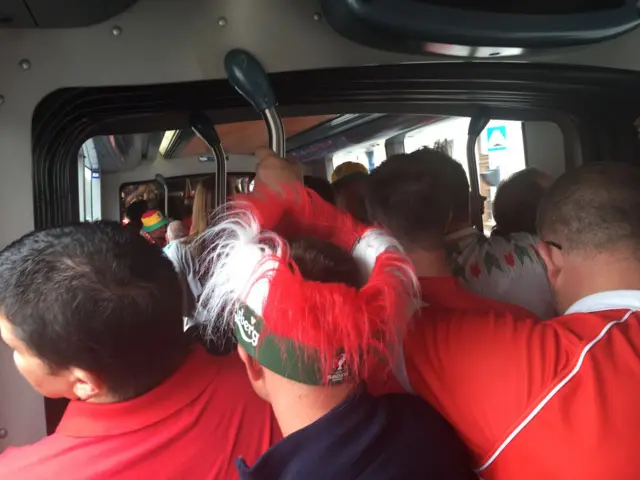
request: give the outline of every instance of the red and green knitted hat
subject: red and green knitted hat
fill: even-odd
[[[143,214],[141,218],[143,226],[142,230],[147,233],[150,233],[168,224],[169,222],[159,210],[148,210]]]

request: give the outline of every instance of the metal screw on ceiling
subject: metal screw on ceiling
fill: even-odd
[[[117,26],[113,26],[111,31],[113,36],[120,36],[122,33],[122,29],[121,27],[116,25]]]
[[[8,435],[8,430],[5,428],[0,428],[0,439],[3,439],[7,437]]]
[[[22,59],[21,61],[20,59],[19,65],[21,69],[26,71],[31,69],[32,65],[30,60],[26,59]]]
[[[322,14],[318,12],[317,12],[313,14],[313,19],[316,21],[321,21],[322,19]]]
[[[217,22],[220,27],[225,27],[227,24],[228,23],[226,18],[224,17],[220,17]]]

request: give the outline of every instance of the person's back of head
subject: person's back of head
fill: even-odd
[[[428,148],[423,148],[412,153],[393,156],[386,160],[370,174],[365,191],[367,209],[372,222],[384,226],[400,241],[407,250],[440,250],[443,246],[444,236],[454,222],[468,221],[469,211],[469,186],[465,171],[460,164],[444,153]]]
[[[332,173],[331,182],[334,183],[344,177],[355,174],[363,174],[367,175],[369,173],[367,167],[360,163],[348,161],[343,163],[336,167]]]
[[[162,208],[163,206],[163,202],[161,202],[161,198],[157,195],[155,194],[151,196],[146,201],[148,209],[151,210],[158,210]]]
[[[172,242],[186,237],[187,233],[182,222],[182,221],[177,220],[169,223],[167,230],[167,241]]]
[[[304,175],[304,185],[314,191],[322,198],[326,201],[332,204],[336,203],[335,195],[334,191],[330,182],[324,178],[308,175]]]
[[[313,350],[294,345],[287,339],[273,337],[264,343],[276,347],[278,355],[291,356],[282,363],[264,362],[264,357],[253,362],[247,351],[246,344],[239,339],[241,357],[249,367],[253,365],[254,370],[253,375],[249,375],[255,390],[259,396],[271,403],[276,410],[282,402],[291,403],[287,398],[294,397],[302,399],[297,408],[322,408],[322,405],[339,403],[354,387],[357,382],[352,379],[347,379],[347,371],[339,371],[337,375],[345,374],[345,378],[339,378],[328,391],[324,382],[318,380],[317,359]],[[310,237],[293,240],[290,245],[289,257],[303,280],[320,284],[339,284],[358,290],[363,284],[361,273],[355,260],[350,253],[329,242]],[[292,406],[287,419],[280,416],[279,421],[285,435],[291,432],[290,416],[301,412]],[[292,347],[300,350],[292,356]]]
[[[41,394],[55,398],[60,397],[103,402],[122,401],[142,395],[157,386],[177,369],[187,355],[188,346],[183,335],[178,279],[170,261],[164,257],[160,249],[150,244],[141,236],[130,232],[114,222],[96,222],[54,228],[30,233],[5,248],[0,254],[0,323],[3,338],[14,351],[14,357],[19,370]]]
[[[364,190],[369,176],[367,172],[357,171],[342,176],[332,183],[335,199],[335,204],[340,208],[348,212],[359,221],[366,224],[371,224],[369,217],[364,196]]]
[[[542,199],[553,180],[547,174],[534,167],[529,167],[514,174],[499,185],[493,203],[493,215],[496,222],[494,233],[500,235],[507,235],[520,232],[533,234],[537,233],[536,221],[538,208]]]
[[[537,220],[538,230],[541,240],[540,250],[547,265],[549,279],[554,287],[560,309],[563,311],[576,301],[588,295],[609,290],[640,289],[640,174],[640,168],[622,163],[597,163],[583,166],[562,175],[550,188],[541,202]]]
[[[370,358],[362,352],[371,352],[383,357],[409,318],[416,292],[414,273],[396,241],[377,229],[371,230],[375,246],[357,240],[369,230],[345,213],[320,199],[313,191],[292,185],[284,197],[265,187],[255,195],[245,197],[225,220],[213,226],[207,234],[216,244],[206,252],[202,265],[208,271],[197,317],[208,326],[211,337],[223,338],[230,326],[234,331],[256,393],[273,404],[277,416],[288,392],[297,391],[302,403],[338,404],[365,377]],[[280,424],[284,433],[296,430]],[[282,414],[289,422],[293,413]],[[278,232],[293,242],[291,246]]]
[[[291,258],[297,266],[302,276],[306,280],[322,283],[340,283],[357,289],[361,287],[363,283],[357,263],[350,253],[331,243],[311,237],[293,240],[291,244]]]
[[[129,221],[128,225],[131,225],[132,229],[139,233],[142,228],[142,217],[144,213],[148,210],[148,206],[146,200],[136,200],[127,207],[125,211],[125,218]]]

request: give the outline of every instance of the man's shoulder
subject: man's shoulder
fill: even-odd
[[[390,393],[379,396],[378,401],[388,406],[390,411],[395,415],[405,415],[405,413],[412,412],[411,414],[406,416],[412,417],[416,412],[420,414],[424,417],[428,417],[433,416],[440,417],[440,416],[433,407],[419,396],[412,393],[399,393]]]
[[[59,478],[57,474],[68,473],[70,468],[81,468],[82,456],[68,455],[68,452],[77,451],[77,446],[85,441],[85,439],[62,436],[54,433],[33,444],[17,447],[9,447],[0,457],[0,470],[2,478],[13,478],[38,479]]]
[[[434,435],[438,436],[437,432],[445,433],[452,438],[456,438],[452,428],[440,413],[420,396],[409,393],[391,393],[379,397],[379,401],[385,404],[396,425],[400,426],[404,423],[404,429],[411,430],[413,429],[418,430],[419,435],[426,434],[430,436]]]
[[[509,315],[515,318],[530,318],[537,319],[536,315],[521,306],[496,300],[477,294],[462,286],[459,280],[456,280],[445,283],[446,289],[444,296],[442,291],[438,292],[430,292],[429,283],[421,282],[423,286],[424,304],[422,308],[426,316],[436,314],[444,317],[451,316],[467,316],[471,318],[476,318],[479,314],[500,315]],[[436,300],[432,305],[431,301],[435,293],[440,294],[435,296]],[[443,296],[448,298],[447,303],[441,303]]]
[[[424,330],[420,327],[428,326],[428,330],[444,327],[448,325],[460,327],[467,325],[482,324],[496,326],[500,324],[520,322],[538,322],[539,318],[534,314],[521,307],[499,302],[491,303],[482,301],[472,305],[468,304],[457,308],[449,306],[429,305],[422,307],[409,328],[409,334]]]
[[[168,243],[163,249],[163,250],[166,255],[171,254],[175,255],[184,254],[188,253],[188,245],[185,241],[185,239],[180,239],[178,240],[174,240]]]
[[[393,426],[396,438],[401,437],[404,445],[411,445],[412,454],[416,455],[416,462],[415,471],[419,472],[421,468],[418,464],[424,463],[448,478],[475,478],[471,473],[471,463],[466,448],[452,427],[441,414],[436,411],[430,404],[417,395],[397,393],[385,395],[379,398],[382,402],[386,402],[391,416],[389,421]],[[393,441],[394,434],[388,440]]]
[[[451,427],[437,411],[432,406],[419,396],[408,393],[391,393],[378,397],[378,401],[384,405],[387,409],[392,421],[398,426],[405,425],[401,428],[409,430],[418,430],[419,435],[423,435],[425,429],[449,431]]]
[[[469,291],[468,296],[473,311],[481,311],[489,313],[495,313],[501,315],[509,315],[517,319],[538,319],[537,315],[518,305],[500,301],[485,297]]]

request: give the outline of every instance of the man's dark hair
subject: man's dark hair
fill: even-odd
[[[129,223],[133,225],[137,229],[138,233],[142,227],[142,218],[143,214],[147,211],[148,207],[146,200],[137,200],[133,202],[126,208],[125,213],[126,218],[129,219]]]
[[[330,203],[335,205],[335,194],[332,186],[330,182],[326,179],[320,177],[316,177],[308,175],[304,175],[304,185],[308,188],[314,191],[322,198],[326,201]]]
[[[389,230],[404,245],[419,248],[431,248],[440,246],[447,228],[452,221],[469,219],[469,186],[465,171],[460,164],[444,153],[424,148],[409,154],[395,155],[386,160],[370,174],[365,191],[366,204],[371,220],[380,224]]]
[[[291,242],[291,257],[298,267],[302,276],[307,280],[325,283],[341,283],[356,288],[362,287],[364,283],[359,272],[357,264],[350,253],[331,243],[314,238],[301,238]]]
[[[493,215],[496,222],[494,233],[500,235],[507,235],[519,232],[524,232],[533,234],[537,233],[536,221],[538,208],[546,190],[541,183],[542,172],[534,167],[530,167],[514,174],[499,185],[493,204]]]
[[[368,178],[369,174],[364,172],[354,172],[341,177],[333,182],[331,185],[336,195],[339,195],[351,185],[358,184],[356,183],[362,182]]]
[[[542,200],[538,214],[538,228],[542,240],[556,242],[566,251],[584,250],[594,252],[599,252],[618,247],[625,247],[637,252],[640,247],[640,168],[625,163],[597,163],[583,166],[566,173],[556,180]]]
[[[140,221],[142,217],[142,215],[146,212],[148,208],[147,201],[141,199],[133,202],[126,208],[125,213],[127,217],[131,221],[137,220]]]
[[[99,377],[105,384],[110,393],[120,400],[136,397],[152,389],[175,371],[184,359],[189,349],[183,330],[179,280],[171,262],[163,255],[162,250],[114,222],[96,222],[53,228],[31,233],[16,241],[0,252],[0,313],[12,324],[15,334],[37,356],[54,370],[69,367],[82,368]]]
[[[355,218],[362,223],[369,224],[371,223],[368,213],[364,196],[364,187],[369,178],[369,174],[362,172],[356,172],[345,175],[331,184],[334,192],[336,205],[346,210]]]

